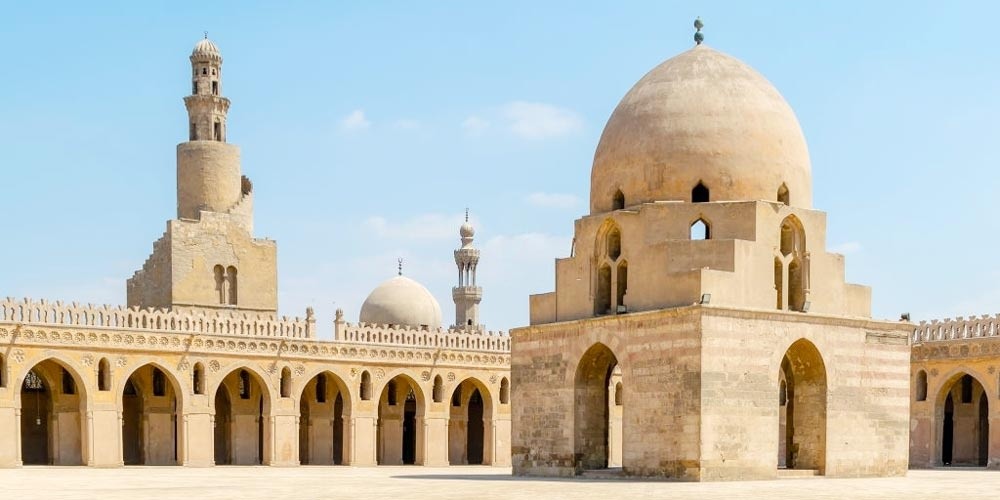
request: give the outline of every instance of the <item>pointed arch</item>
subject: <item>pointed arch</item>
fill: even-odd
[[[300,418],[299,423],[299,453],[300,463],[314,465],[343,465],[347,463],[346,457],[350,457],[350,433],[344,423],[350,421],[351,409],[351,398],[347,384],[341,377],[329,370],[324,370],[314,375],[302,386],[299,395]]]
[[[689,236],[691,240],[707,240],[711,238],[711,226],[707,219],[700,217],[690,224],[690,231]]]
[[[971,370],[960,369],[945,378],[935,399],[935,431],[937,435],[934,443],[936,464],[948,466],[983,466],[988,462],[989,452],[989,427],[988,410],[989,400],[981,374],[975,373]]]
[[[625,198],[624,194],[621,189],[617,189],[613,196],[612,205],[612,210],[619,210],[624,209],[625,205]]]
[[[360,391],[360,398],[363,400],[371,400],[372,396],[372,389],[371,378],[370,373],[366,370],[364,370],[361,375],[361,379],[359,391]]]
[[[595,343],[583,355],[578,363],[575,371],[574,392],[574,448],[575,466],[577,471],[608,468],[609,464],[610,450],[610,419],[609,388],[613,373],[618,364],[617,356],[604,343]]]
[[[785,426],[779,426],[779,449],[785,449],[785,467],[793,469],[811,469],[825,474],[828,384],[825,364],[821,353],[813,343],[806,339],[799,339],[790,345],[782,359],[776,392],[778,393],[779,415],[784,415]],[[785,405],[781,407],[781,382],[785,383]]]
[[[272,403],[272,390],[266,383],[267,378],[248,366],[237,365],[220,381],[215,391],[213,402],[215,413],[215,447],[216,464],[253,465],[270,463],[272,452],[270,445],[271,430],[269,425]]]
[[[404,372],[399,372],[391,376],[387,376],[387,380],[381,391],[378,401],[377,447],[377,461],[381,465],[422,464],[424,459],[425,438],[423,426],[423,418],[426,408],[424,391],[412,376]],[[390,393],[395,393],[395,405],[389,405]]]
[[[709,188],[700,180],[692,190],[691,195],[691,201],[694,203],[702,203],[710,201],[710,195]]]
[[[287,366],[282,368],[281,373],[279,384],[279,389],[280,397],[285,398],[291,397],[291,387],[292,383],[291,374],[291,370]]]
[[[776,198],[779,203],[786,205],[790,205],[790,193],[788,188],[786,184],[782,183],[779,187],[777,193]]]
[[[916,379],[914,384],[915,390],[915,400],[919,402],[920,401],[925,401],[927,396],[927,374],[925,370],[920,370],[917,372]]]
[[[182,421],[182,397],[181,384],[174,374],[157,363],[151,362],[136,367],[126,378],[120,390],[120,402],[122,414],[121,442],[122,446],[122,462],[131,465],[177,465],[181,462],[179,451],[181,427],[178,422]]]
[[[443,380],[441,375],[435,376],[432,392],[432,400],[438,403],[443,401]]]
[[[88,389],[84,379],[73,365],[57,356],[42,359],[29,365],[20,381],[20,388],[15,397],[21,411],[21,456],[23,464],[54,465],[85,465],[83,446],[85,431],[85,420]]]
[[[107,358],[101,358],[98,364],[98,391],[107,391],[111,390],[111,385],[112,385],[110,364]]]
[[[467,377],[453,388],[453,404],[449,407],[448,439],[449,461],[451,465],[464,464],[491,464],[493,455],[493,430],[490,424],[495,410],[493,396],[488,386],[476,377]]]
[[[510,398],[510,385],[509,381],[506,376],[501,379],[500,391],[499,396],[500,404],[509,404]]]
[[[205,369],[203,363],[199,362],[196,362],[192,371],[192,390],[194,394],[201,395],[205,393]]]

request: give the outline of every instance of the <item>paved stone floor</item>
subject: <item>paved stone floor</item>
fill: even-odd
[[[295,498],[300,499],[333,498],[401,500],[415,498],[487,500],[527,497],[534,500],[594,498],[734,500],[747,498],[782,499],[962,499],[996,498],[1000,492],[1000,471],[970,470],[947,470],[913,471],[905,478],[871,479],[786,479],[774,481],[703,483],[646,482],[618,480],[551,480],[511,478],[509,469],[482,467],[435,468],[407,467],[356,468],[334,467],[271,468],[267,467],[224,467],[197,469],[173,467],[131,467],[123,469],[103,469],[46,467],[0,470],[0,498],[61,499],[150,499],[154,498],[215,499]]]

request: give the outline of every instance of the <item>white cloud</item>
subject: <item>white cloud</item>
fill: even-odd
[[[490,125],[490,123],[482,118],[474,115],[469,115],[461,124],[461,128],[471,135],[481,135]]]
[[[572,194],[556,193],[535,192],[528,195],[524,200],[529,204],[533,206],[545,208],[570,209],[576,207],[579,202],[579,198]]]
[[[557,107],[549,104],[520,101],[513,101],[503,106],[501,112],[504,118],[508,121],[511,132],[524,139],[537,140],[567,136],[582,130],[583,122],[580,116],[574,111]]]
[[[393,123],[393,127],[398,129],[405,130],[415,130],[420,128],[420,124],[417,120],[409,119],[398,119]]]
[[[340,126],[342,130],[363,130],[367,129],[371,126],[371,122],[366,117],[364,110],[360,109],[356,109],[340,121]]]
[[[862,248],[862,246],[859,242],[855,242],[847,242],[837,245],[830,247],[829,251],[832,253],[836,253],[846,255],[859,252]]]
[[[458,231],[464,220],[464,214],[449,214],[429,213],[418,215],[402,222],[392,222],[381,216],[372,216],[364,221],[363,226],[370,232],[381,238],[412,240],[458,239]]]

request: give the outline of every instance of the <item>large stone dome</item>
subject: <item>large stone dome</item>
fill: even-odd
[[[366,299],[362,306],[359,321],[365,323],[400,325],[415,327],[424,327],[435,329],[440,327],[442,315],[440,305],[430,292],[421,284],[409,278],[400,275],[387,280],[374,289]]]
[[[807,146],[794,112],[770,82],[743,62],[703,45],[697,46],[662,63],[644,76],[622,99],[607,122],[595,154],[591,179],[591,213],[614,209],[617,191],[621,190],[626,206],[651,201],[691,201],[692,190],[700,181],[709,189],[710,201],[753,200],[776,200],[783,184],[787,188],[790,205],[811,208],[811,174]]]

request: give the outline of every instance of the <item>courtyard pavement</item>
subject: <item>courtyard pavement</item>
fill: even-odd
[[[536,500],[597,498],[730,500],[747,498],[780,499],[958,499],[963,500],[995,498],[1000,494],[1000,472],[980,470],[912,470],[906,478],[866,479],[834,479],[814,478],[714,483],[690,483],[620,480],[565,480],[512,478],[509,469],[471,466],[449,468],[393,467],[364,468],[307,466],[296,468],[240,467],[192,468],[172,467],[130,467],[122,469],[94,469],[82,467],[29,467],[0,470],[0,499],[151,499],[156,498],[201,499],[245,499],[268,498],[308,499],[331,498],[364,499],[466,499],[481,500],[527,498]]]

